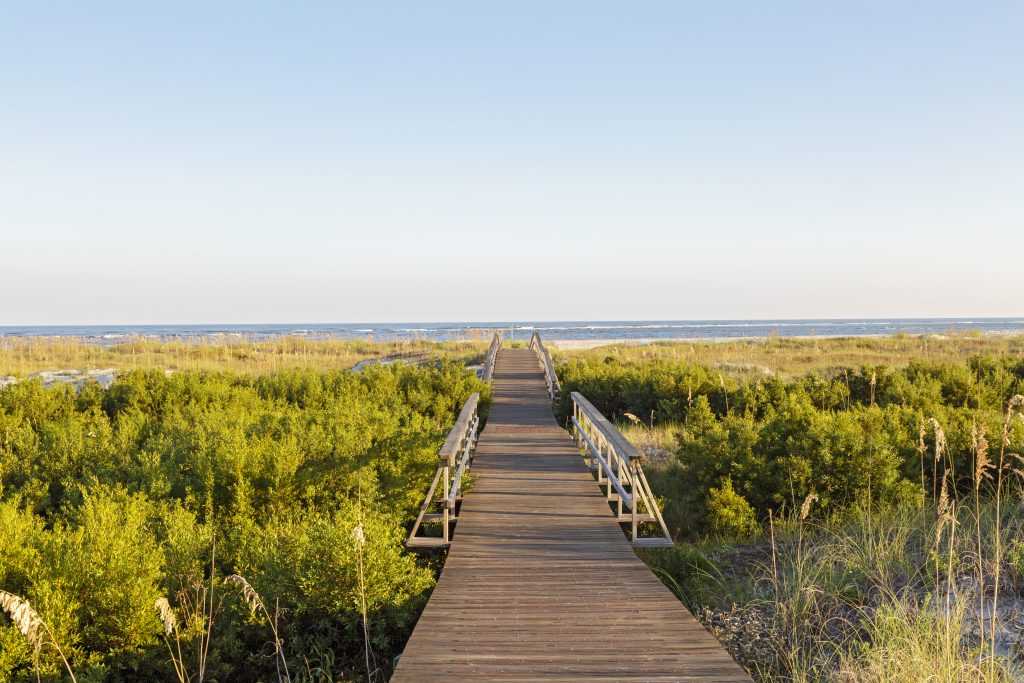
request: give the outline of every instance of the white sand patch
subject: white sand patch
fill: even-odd
[[[612,345],[646,345],[651,343],[656,340],[644,339],[572,339],[568,340],[544,340],[545,346],[561,350],[583,350]],[[683,340],[665,339],[657,341],[681,341]]]
[[[103,369],[94,369],[87,371],[86,375],[88,379],[95,381],[102,387],[105,389],[112,385],[116,378],[116,371],[112,368],[107,368]]]
[[[50,370],[40,371],[29,375],[28,379],[40,379],[44,386],[48,387],[60,384],[72,384],[79,388],[90,382],[95,382],[105,389],[112,385],[116,378],[116,372],[114,368],[82,370],[74,369]],[[10,376],[0,382],[0,387],[19,382],[17,378]]]
[[[751,337],[714,337],[696,338],[692,337],[662,338],[614,339],[576,339],[543,341],[546,346],[561,350],[584,350],[613,345],[620,346],[642,346],[660,343],[719,343],[739,341],[763,341],[766,337],[749,336]]]

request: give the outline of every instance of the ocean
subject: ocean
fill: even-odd
[[[564,321],[556,322],[522,321],[413,323],[131,325],[40,326],[0,326],[0,337],[70,337],[111,344],[131,338],[196,341],[241,339],[257,341],[292,336],[314,339],[368,339],[378,341],[424,340],[445,341],[489,338],[495,329],[503,330],[505,339],[527,339],[536,331],[546,340],[613,341],[622,340],[643,341],[677,339],[713,340],[773,336],[880,336],[900,333],[914,335],[978,332],[985,334],[1024,333],[1024,317],[1018,318],[922,318],[753,320],[640,321]]]

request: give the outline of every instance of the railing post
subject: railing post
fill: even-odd
[[[502,339],[500,331],[495,331],[485,359],[482,375],[483,382],[491,382],[493,378],[494,366],[495,366],[497,353],[500,348]]]
[[[616,460],[618,461],[617,470],[617,475],[620,481],[624,484],[622,474],[622,459],[616,452]],[[622,514],[622,507],[623,503],[621,495],[619,498],[617,505],[616,518],[620,518]],[[635,512],[636,502],[634,493],[631,507]],[[632,487],[630,493],[633,494]]]
[[[451,465],[450,461],[444,466],[443,483],[444,498],[443,503],[443,539],[445,543],[450,542],[449,533],[449,525],[450,521],[448,500],[449,496],[449,474]]]
[[[587,450],[580,434],[580,428],[576,425],[580,424],[580,415],[579,408],[576,402],[573,400],[573,432],[577,447],[581,452],[586,454]],[[590,458],[587,457],[588,467],[590,463]]]
[[[598,485],[606,486],[605,495],[610,504],[614,488],[618,499],[613,507],[620,522],[630,523],[633,547],[669,547],[673,545],[673,540],[643,471],[639,452],[587,399],[577,392],[571,392],[573,407],[572,417],[575,429],[584,443],[584,454],[595,466]],[[644,520],[655,522],[660,527],[661,537],[640,538],[641,525]],[[630,509],[630,516],[624,517],[623,504]]]
[[[462,495],[462,478],[469,469],[480,421],[478,411],[479,394],[475,393],[469,397],[462,409],[456,422],[438,453],[439,465],[418,516],[411,529],[407,543],[411,547],[433,547],[441,543],[448,545],[451,539],[451,524],[456,521],[455,508]],[[441,536],[418,537],[417,533],[425,519],[429,524],[439,520],[443,526]],[[436,502],[441,502],[443,508],[440,513],[427,513]],[[438,484],[442,487],[441,494],[436,493]],[[427,540],[437,541],[432,543]]]
[[[601,445],[602,453],[609,465],[609,475],[614,474],[614,463],[613,461],[614,453],[607,441],[602,438]],[[606,498],[610,501],[612,497],[611,475],[608,478],[608,484],[606,488]]]
[[[638,496],[636,475],[638,466],[635,460],[631,459],[630,464],[631,491],[632,495],[631,516],[631,541],[635,541],[638,537]]]

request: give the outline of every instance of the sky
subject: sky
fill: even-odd
[[[0,2],[0,325],[541,320],[591,320],[995,316],[1020,316],[1024,227],[1024,2],[787,2],[416,1],[259,3],[248,2]]]

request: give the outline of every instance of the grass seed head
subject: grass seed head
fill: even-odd
[[[991,470],[994,465],[988,457],[988,453],[989,445],[984,432],[984,426],[978,426],[977,422],[972,423],[972,437],[975,453],[975,485],[980,487],[980,482],[985,478],[991,478]]]
[[[42,620],[38,614],[31,606],[29,601],[9,592],[0,590],[0,606],[12,620],[17,628],[33,648],[39,650],[44,642],[40,628],[42,624]]]
[[[935,434],[935,461],[938,462],[946,452],[947,446],[947,442],[945,433],[938,421],[934,418],[929,418]]]
[[[1012,397],[1007,404],[1006,417],[1004,421],[1002,437],[1002,444],[1005,447],[1010,445],[1010,439],[1011,423],[1016,412],[1017,417],[1024,421],[1024,410],[1021,409],[1024,407],[1024,395],[1017,394]]]
[[[172,632],[176,624],[176,617],[174,612],[168,601],[165,597],[160,597],[155,602],[154,607],[159,611],[159,617],[164,629],[165,636],[169,636]]]
[[[262,600],[257,592],[245,578],[237,574],[233,574],[225,578],[225,583],[230,583],[239,587],[243,599],[248,606],[253,615],[259,610],[266,610]]]
[[[946,512],[938,517],[936,522],[934,546],[936,549],[939,546],[944,528],[948,525],[956,525],[956,520],[953,514],[949,512]]]
[[[803,520],[807,518],[810,512],[811,507],[812,503],[818,500],[818,496],[814,493],[810,493],[805,499],[801,507],[801,519]]]
[[[948,477],[943,476],[937,512],[940,517],[950,511],[950,499],[948,493]]]

